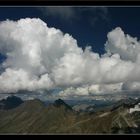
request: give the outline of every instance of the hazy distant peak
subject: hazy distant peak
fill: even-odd
[[[6,110],[14,108],[18,106],[23,103],[23,100],[16,96],[15,96],[11,95],[13,96],[9,96],[5,99],[2,99],[0,102],[0,109],[6,109]]]
[[[72,110],[72,108],[61,99],[57,99],[59,100],[55,100],[54,105],[54,106],[59,107],[63,106],[67,108],[68,109]]]

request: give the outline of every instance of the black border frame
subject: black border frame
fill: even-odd
[[[0,0],[0,6],[140,6],[140,0]]]
[[[5,7],[9,6],[10,7],[17,6],[21,7],[19,6],[131,6],[129,7],[134,6],[140,6],[140,0],[0,0],[0,7],[6,6]],[[0,134],[1,135],[39,135],[37,134]],[[100,135],[112,135],[110,136],[115,135],[119,135],[117,134],[89,134],[91,135],[95,135],[93,136]],[[82,135],[84,136],[88,134],[59,134],[62,135]],[[45,133],[47,134],[39,134],[42,135],[59,135],[57,134],[49,134]],[[132,135],[130,134],[121,134],[124,135]],[[136,135],[140,135],[140,134],[133,134]]]

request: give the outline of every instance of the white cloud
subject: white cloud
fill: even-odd
[[[62,95],[89,95],[89,93],[95,93],[100,94],[104,92],[109,92],[120,91],[123,85],[130,85],[125,87],[129,88],[133,82],[139,83],[140,79],[139,55],[140,53],[138,40],[128,35],[125,35],[121,28],[116,28],[107,34],[108,39],[105,46],[106,46],[107,53],[100,57],[99,54],[95,53],[90,50],[90,46],[86,47],[85,51],[78,47],[77,42],[71,35],[67,34],[63,34],[63,32],[57,29],[53,28],[49,28],[46,23],[41,20],[36,18],[31,19],[27,18],[25,19],[21,19],[17,21],[6,21],[0,22],[0,52],[6,56],[6,60],[2,64],[3,71],[0,76],[0,92],[3,93],[16,92],[20,90],[27,90],[32,91],[46,89],[53,89],[59,87],[63,88],[67,88],[63,93],[61,92]],[[140,86],[136,86],[140,89]],[[131,84],[126,84],[129,82]]]
[[[51,80],[49,79],[48,74],[45,74],[40,77],[40,79],[37,78],[37,76],[30,75],[28,72],[23,70],[24,69],[14,70],[10,68],[8,68],[5,70],[6,71],[2,73],[0,77],[0,92],[2,93],[7,92],[5,93],[9,93],[13,92],[14,93],[20,90],[27,90],[31,91],[39,89],[47,88],[48,89],[53,87],[53,84]]]
[[[135,37],[133,37],[129,35],[124,33],[122,29],[119,27],[117,27],[117,28],[108,33],[107,38],[108,36],[108,39],[105,45],[108,55],[114,54],[115,53],[119,54],[120,57],[122,61],[124,61],[126,65],[130,64],[131,62],[131,65],[123,72],[122,70],[124,66],[125,65],[120,65],[120,75],[124,76],[127,72],[127,78],[124,78],[123,83],[123,90],[132,90],[132,91],[136,90],[140,90],[140,70],[140,65],[139,67],[140,59],[140,41]]]
[[[55,78],[53,72],[54,67],[60,64],[60,59],[64,57],[66,54],[71,53],[79,54],[83,51],[79,48],[78,48],[76,40],[72,38],[68,33],[64,35],[61,31],[54,28],[48,28],[46,23],[45,23],[39,19],[32,19],[28,18],[15,21],[11,21],[7,20],[0,23],[0,31],[1,29],[0,38],[0,52],[8,58],[2,63],[2,67],[6,70],[0,75],[0,92],[15,92],[21,89],[26,90],[34,90],[42,88],[52,88],[55,84]]]
[[[72,87],[66,88],[66,89],[59,92],[57,96],[61,98],[69,99],[69,98],[71,99],[75,97],[85,96],[86,98],[86,96],[89,97],[87,96],[91,97],[93,95],[98,95],[113,94],[113,93],[116,94],[117,92],[121,92],[122,88],[122,83],[119,83],[115,84],[104,84],[88,85],[84,85],[80,87]]]
[[[117,28],[108,33],[107,38],[108,36],[108,40],[105,45],[106,47],[106,51],[107,49],[108,53],[118,53],[120,55],[121,59],[125,60],[129,60],[134,62],[138,59],[140,52],[140,43],[135,36],[135,38],[134,38],[127,34],[125,36],[125,34],[120,27]]]

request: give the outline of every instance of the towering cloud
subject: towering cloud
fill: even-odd
[[[111,91],[124,89],[133,89],[136,85],[140,91],[139,80],[140,82],[140,56],[139,58],[140,50],[140,45],[136,38],[134,38],[128,35],[125,35],[121,28],[116,28],[107,34],[108,39],[105,45],[107,53],[100,57],[98,54],[91,51],[89,46],[87,46],[84,52],[79,46],[78,48],[77,42],[71,35],[67,34],[63,34],[63,32],[57,29],[53,28],[49,28],[46,23],[41,20],[36,18],[31,19],[27,18],[25,19],[21,19],[17,21],[12,21],[8,20],[0,22],[0,53],[6,57],[5,61],[1,65],[2,71],[0,77],[0,92],[5,93],[16,92],[20,90],[27,90],[32,91],[40,89],[54,89],[58,87],[70,89],[72,90],[76,88],[75,94],[79,95],[82,94],[89,94],[89,91],[98,93]],[[136,81],[139,84],[135,84]]]
[[[118,53],[124,61],[125,60],[130,60],[134,62],[138,59],[140,52],[140,44],[138,40],[136,39],[138,38],[134,38],[127,34],[126,36],[120,27],[117,28],[107,34],[108,40],[106,44],[106,50],[109,52],[114,53]]]

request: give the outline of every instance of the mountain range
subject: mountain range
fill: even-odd
[[[130,99],[126,100],[122,100],[112,105],[107,108],[94,112],[82,112],[74,110],[71,106],[67,104],[61,99],[59,99],[50,104],[46,106],[45,103],[38,99],[29,100],[23,101],[19,98],[15,96],[12,96],[0,101],[2,103],[6,106],[10,98],[12,108],[2,107],[0,109],[0,133],[3,134],[16,134],[54,134],[104,134],[102,133],[110,134],[114,133],[119,134],[124,134],[129,133],[133,134],[140,133],[140,112],[135,112],[131,114],[129,112],[130,106],[132,107],[140,101],[138,100],[132,100]],[[19,103],[14,106],[17,101],[22,101]],[[96,108],[96,106],[93,107]]]

